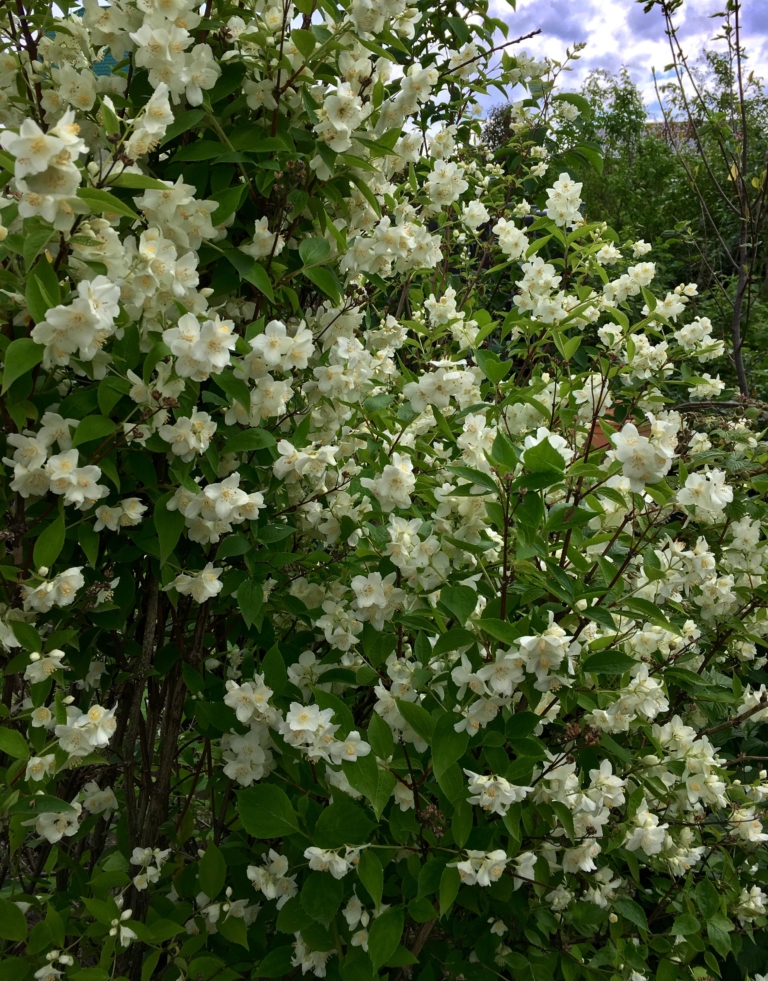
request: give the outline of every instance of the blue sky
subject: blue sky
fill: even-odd
[[[542,28],[542,35],[524,45],[528,51],[538,56],[546,55],[561,59],[567,47],[577,41],[586,41],[588,45],[570,73],[563,77],[563,88],[577,89],[590,70],[601,67],[617,72],[624,64],[641,89],[649,106],[655,102],[651,70],[661,72],[671,60],[661,12],[655,7],[648,15],[643,13],[643,4],[630,0],[517,0],[517,12],[504,0],[491,0],[492,14],[509,22],[512,37],[522,35],[537,28]],[[686,52],[692,61],[706,47],[719,25],[710,15],[722,9],[724,0],[687,0],[676,17]],[[743,41],[750,55],[750,68],[763,77],[768,77],[768,0],[743,0]]]

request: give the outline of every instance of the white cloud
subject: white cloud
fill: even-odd
[[[671,60],[662,14],[657,7],[645,15],[642,4],[632,0],[518,0],[517,12],[504,0],[491,0],[491,14],[509,23],[511,39],[541,27],[542,34],[524,44],[525,49],[537,57],[545,56],[563,60],[567,48],[580,41],[588,42],[579,60],[572,63],[573,70],[562,79],[562,88],[578,89],[590,71],[598,67],[615,72],[625,65],[651,108],[656,102],[652,72],[662,73]],[[723,8],[722,0],[688,0],[676,17],[686,54],[693,63],[706,48],[722,48],[722,42],[711,41],[720,21],[710,16]],[[743,43],[749,53],[749,67],[765,78],[768,73],[768,2],[764,0],[745,0],[743,10]]]

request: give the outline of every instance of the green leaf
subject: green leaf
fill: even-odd
[[[44,258],[36,264],[29,276],[25,293],[27,304],[34,320],[39,323],[45,319],[48,311],[59,304],[61,299],[61,293],[57,274],[52,264]]]
[[[0,963],[0,981],[23,981],[30,972],[30,964],[26,958],[10,956],[4,956]]]
[[[441,875],[439,890],[439,897],[440,917],[442,918],[448,911],[451,907],[458,894],[461,882],[460,873],[456,867],[448,867],[446,866]]]
[[[33,815],[44,813],[76,813],[74,806],[63,800],[46,794],[35,794],[18,802],[11,807],[10,812],[14,814]]]
[[[31,370],[42,361],[45,350],[44,346],[36,343],[30,338],[20,338],[11,342],[6,349],[4,357],[4,367],[2,385],[2,394],[4,394],[15,380],[21,377]],[[41,321],[45,316],[45,312],[42,313]],[[33,317],[38,320],[33,312]]]
[[[699,922],[696,917],[690,914],[684,914],[677,917],[672,926],[670,933],[673,936],[685,936],[699,933],[701,928]]]
[[[408,906],[408,914],[416,923],[426,923],[436,919],[437,914],[435,909],[431,902],[425,897],[422,897],[411,900]]]
[[[361,852],[357,868],[359,877],[372,899],[377,909],[381,904],[383,889],[383,869],[380,860],[375,852],[370,849],[366,849]]]
[[[367,738],[374,752],[379,759],[386,760],[392,756],[394,751],[394,741],[391,728],[379,715],[372,713],[367,732]]]
[[[302,240],[299,246],[299,253],[305,267],[313,266],[323,262],[330,254],[330,243],[324,238],[315,237]]]
[[[504,466],[511,470],[517,465],[518,460],[512,444],[510,440],[502,430],[498,430],[491,451],[491,457],[495,462]]]
[[[236,433],[228,439],[223,448],[224,453],[233,453],[250,452],[274,446],[276,442],[274,437],[269,431],[258,428],[251,428]]]
[[[257,618],[263,604],[263,590],[260,584],[251,580],[245,580],[240,585],[237,591],[237,595],[238,607],[245,623],[250,628]]]
[[[432,741],[432,750],[433,768],[435,776],[438,781],[444,771],[463,756],[466,751],[468,742],[468,733],[464,731],[460,733],[455,732],[454,725],[456,719],[454,713],[448,712],[439,717],[435,725]]]
[[[110,179],[109,184],[116,187],[139,190],[153,189],[162,190],[167,190],[171,184],[152,177],[148,175],[124,172],[113,179]],[[169,132],[173,125],[165,133]]]
[[[282,694],[287,682],[287,672],[284,660],[279,650],[278,645],[275,644],[268,652],[262,660],[261,668],[267,685],[278,696]]]
[[[722,957],[727,957],[731,951],[731,939],[729,934],[734,928],[734,923],[720,913],[717,913],[707,919],[707,934],[713,946],[718,954]]]
[[[513,625],[505,621],[491,618],[482,618],[474,622],[486,633],[507,645],[511,645],[518,639],[520,635]]]
[[[154,940],[161,943],[172,938],[180,933],[184,932],[184,927],[168,919],[154,920],[149,928]]]
[[[376,825],[361,807],[349,800],[335,800],[333,804],[325,808],[316,822],[312,837],[313,843],[322,848],[338,848],[345,845],[354,846],[368,843]]]
[[[211,215],[211,223],[215,226],[220,225],[239,209],[247,189],[246,184],[237,184],[211,195],[212,199],[218,203],[218,207]]]
[[[493,477],[489,475],[470,467],[456,465],[445,468],[451,472],[483,488],[488,493],[498,495],[499,489],[497,484]]]
[[[240,917],[229,915],[217,922],[218,931],[225,939],[242,947],[248,950],[247,929],[244,919]]]
[[[165,952],[161,949],[157,949],[150,952],[142,963],[141,972],[141,981],[150,981],[154,975],[159,959]]]
[[[192,109],[181,113],[176,117],[174,121],[167,129],[164,136],[159,145],[162,146],[171,140],[192,128],[202,121],[206,115],[206,111],[202,109]]]
[[[335,879],[331,874],[320,872],[311,872],[307,877],[302,887],[300,896],[302,908],[313,919],[327,927],[330,923],[338,910],[343,897],[343,886],[341,881]]]
[[[589,673],[609,675],[621,675],[638,664],[637,660],[619,650],[606,650],[588,656],[582,665],[582,670]]]
[[[65,523],[63,514],[59,514],[42,532],[35,543],[33,553],[33,560],[36,568],[51,567],[58,557],[63,547],[65,538]]]
[[[40,652],[42,649],[42,640],[39,633],[33,626],[22,621],[10,620],[8,622],[16,638],[24,649],[31,652]]]
[[[498,384],[508,374],[512,367],[512,361],[503,362],[496,354],[486,349],[477,348],[474,352],[478,365],[489,380],[494,384]]]
[[[573,817],[571,810],[563,803],[559,801],[551,801],[550,805],[561,824],[572,841],[575,841],[575,831]]]
[[[254,258],[237,249],[227,249],[224,253],[225,258],[233,265],[243,279],[251,283],[271,301],[274,302],[274,291],[268,273]]]
[[[698,883],[695,890],[695,894],[696,902],[702,915],[705,919],[709,919],[719,912],[721,907],[720,895],[712,880],[705,878]]]
[[[468,586],[458,585],[460,586],[443,586],[440,591],[439,603],[448,610],[450,614],[458,620],[463,626],[467,619],[474,612],[477,605],[478,595],[474,589]]]
[[[26,267],[29,268],[34,262],[37,257],[47,244],[55,233],[52,228],[48,227],[34,230],[24,237],[23,248],[23,256]]]
[[[212,901],[224,887],[226,876],[226,864],[222,853],[215,844],[211,843],[207,847],[198,867],[198,875],[201,889]]]
[[[533,712],[517,712],[509,718],[506,724],[505,734],[508,740],[522,739],[529,735],[541,722],[541,718]]]
[[[644,931],[649,932],[649,926],[645,912],[639,904],[630,899],[619,899],[614,902],[614,909],[626,919]]]
[[[71,976],[74,981],[109,981],[110,974],[104,969],[96,967],[77,969]]]
[[[174,495],[169,492],[157,500],[153,514],[153,522],[158,535],[161,564],[164,564],[173,551],[182,535],[185,525],[185,519],[179,510],[169,511],[167,505]]]
[[[303,267],[302,274],[314,284],[321,292],[334,301],[338,301],[340,293],[339,284],[331,270],[323,267]]]
[[[551,444],[548,439],[544,439],[539,443],[526,450],[523,455],[523,461],[526,469],[533,473],[547,473],[551,472],[561,477],[565,468],[565,459]]]
[[[475,634],[463,628],[452,628],[440,636],[432,649],[432,655],[436,657],[441,654],[457,651],[460,647],[470,647],[477,642],[477,638]]]
[[[125,216],[140,222],[140,216],[129,206],[108,191],[100,189],[80,187],[77,191],[77,196],[87,204],[94,213],[108,213]]]
[[[397,949],[402,936],[405,918],[405,910],[401,907],[391,907],[373,921],[369,930],[368,947],[369,955],[376,971],[390,959]]]
[[[246,554],[253,549],[253,545],[249,539],[243,534],[236,533],[223,538],[217,549],[215,557],[217,561],[227,558]]]
[[[225,370],[213,376],[212,377],[216,384],[232,399],[239,403],[249,416],[251,410],[250,391],[246,382],[242,378],[237,378],[231,370]]]
[[[0,899],[0,938],[11,941],[19,942],[25,940],[27,933],[27,925],[25,917],[20,908],[14,903],[4,899]]]
[[[238,814],[245,830],[254,837],[261,839],[277,838],[296,833],[299,829],[297,817],[288,797],[283,790],[272,784],[259,784],[237,792]]]
[[[272,949],[263,960],[259,963],[258,967],[254,969],[253,973],[256,978],[279,978],[290,973],[291,969],[291,963],[294,952],[293,944]]]
[[[424,742],[431,745],[433,737],[435,725],[434,720],[428,711],[420,705],[415,703],[396,698],[396,703],[403,717],[408,724]]]
[[[311,31],[295,28],[291,30],[290,39],[294,44],[305,60],[312,54],[317,42],[315,36]]]
[[[0,751],[13,758],[19,760],[25,761],[30,757],[29,748],[26,739],[17,731],[0,726]]]
[[[116,426],[114,421],[106,417],[99,415],[94,415],[85,417],[78,425],[72,439],[72,446],[76,447],[85,443],[98,440],[102,440],[115,433]]]
[[[372,753],[353,762],[343,761],[342,765],[345,774],[353,789],[364,795],[370,802],[377,820],[379,819],[391,797],[396,781],[395,776],[387,770],[379,768]],[[351,719],[347,725],[342,725],[341,729],[351,730],[355,721]]]
[[[464,847],[471,833],[473,825],[473,813],[472,806],[465,800],[454,800],[454,811],[451,823],[451,831],[456,845],[460,848]]]

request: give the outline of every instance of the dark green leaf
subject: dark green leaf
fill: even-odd
[[[685,936],[699,933],[701,928],[700,924],[696,917],[690,914],[684,914],[677,917],[672,926],[670,933],[673,936]]]
[[[226,864],[222,853],[215,844],[211,843],[207,846],[205,853],[199,863],[198,874],[201,889],[211,901],[219,894],[224,887],[226,876]]]
[[[246,580],[242,582],[237,591],[238,608],[247,626],[251,627],[258,616],[263,604],[263,590],[260,584],[251,580]]]
[[[169,511],[167,505],[174,495],[169,492],[157,500],[153,514],[153,522],[158,535],[161,563],[165,562],[176,546],[181,536],[185,526],[185,519],[179,510]]]
[[[641,929],[647,932],[649,927],[645,912],[639,904],[630,899],[619,899],[614,902],[614,909],[632,923]]]
[[[4,357],[4,366],[2,386],[3,395],[15,380],[30,371],[42,361],[45,349],[42,345],[37,344],[30,338],[20,338],[11,342],[6,349]],[[42,315],[38,318],[30,308],[32,314],[36,321],[44,319],[46,311],[42,311]]]
[[[323,238],[316,237],[305,239],[299,244],[299,253],[305,267],[313,266],[323,262],[330,254],[330,245],[328,241]]]
[[[140,217],[132,208],[106,190],[82,187],[77,189],[77,196],[87,204],[93,212],[127,216],[139,222]]]
[[[313,33],[308,30],[293,28],[290,35],[290,39],[305,59],[309,58],[313,51],[317,42]]]
[[[457,734],[454,728],[456,717],[454,713],[448,712],[439,717],[435,725],[432,741],[433,770],[438,781],[443,772],[452,764],[458,761],[465,753],[468,742],[468,735],[466,731]]]
[[[358,875],[373,901],[376,908],[381,904],[383,885],[383,871],[381,863],[376,853],[370,849],[366,849],[361,852],[357,868]]]
[[[478,595],[474,589],[468,586],[458,585],[460,586],[443,586],[440,591],[439,603],[454,617],[463,625],[474,612],[477,605]]]
[[[76,447],[85,443],[97,440],[102,440],[114,434],[116,427],[114,421],[101,415],[94,415],[85,417],[78,425],[72,439],[72,446]]]
[[[338,800],[323,810],[315,826],[312,838],[315,845],[328,849],[338,848],[344,845],[355,846],[364,844],[370,841],[370,837],[376,826],[361,807],[348,800]]]
[[[44,529],[35,543],[33,553],[33,560],[36,568],[51,567],[59,556],[63,547],[65,538],[65,523],[63,514],[60,514]]]
[[[637,660],[619,650],[606,650],[588,656],[581,666],[583,671],[590,673],[609,675],[622,675],[637,664]]]
[[[270,839],[292,834],[299,830],[297,817],[285,792],[273,784],[259,784],[237,792],[238,806],[238,814],[245,830],[254,837],[261,839]]]
[[[434,720],[428,711],[420,705],[413,702],[409,702],[398,698],[396,701],[399,709],[405,720],[422,740],[428,744],[431,744],[433,736],[435,724]]]
[[[460,873],[456,867],[445,867],[440,880],[439,893],[439,897],[440,917],[442,918],[448,911],[451,907],[458,894],[461,883]]]
[[[368,947],[370,957],[376,970],[386,963],[395,952],[402,936],[405,917],[405,911],[400,907],[392,907],[372,921],[369,931]]]
[[[301,903],[304,910],[310,917],[327,927],[339,909],[343,896],[343,887],[341,882],[328,873],[318,872],[311,872],[305,880],[301,890]]]
[[[250,391],[246,382],[242,378],[237,378],[231,370],[225,370],[213,376],[212,377],[216,384],[232,399],[240,404],[245,410],[248,415],[251,410],[250,395]]]
[[[0,938],[11,941],[17,942],[25,940],[27,932],[27,925],[25,917],[21,910],[16,904],[5,899],[0,899]]]
[[[524,452],[523,459],[526,469],[533,473],[547,473],[551,471],[560,478],[565,468],[565,459],[551,444],[547,438]]]
[[[267,448],[275,445],[275,438],[269,431],[258,428],[253,428],[240,431],[231,436],[225,444],[223,453],[231,453],[252,452],[261,449]]]
[[[237,249],[227,249],[223,254],[235,268],[242,277],[253,285],[271,301],[274,302],[274,294],[272,284],[268,274],[264,268],[256,262],[254,258]]]
[[[26,740],[18,731],[4,727],[0,727],[0,752],[19,760],[27,760],[29,757],[29,748]]]

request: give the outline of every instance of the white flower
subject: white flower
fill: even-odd
[[[30,820],[21,823],[27,826],[34,826],[36,833],[54,845],[65,836],[70,837],[78,832],[78,820],[82,810],[81,805],[74,800],[69,806],[67,811],[61,812],[45,812]]]
[[[464,773],[469,779],[468,789],[473,796],[468,798],[469,802],[477,805],[490,813],[502,815],[506,814],[511,804],[523,800],[534,789],[530,787],[521,787],[512,785],[504,778],[491,775],[483,776],[472,771],[464,769]]]
[[[641,435],[634,424],[626,423],[620,432],[611,437],[614,447],[615,459],[622,463],[622,474],[629,479],[631,488],[635,493],[642,493],[646,484],[654,484],[661,481],[670,468],[672,460],[671,455],[651,443],[648,437]]]
[[[339,855],[338,851],[322,849],[314,846],[306,849],[303,856],[308,860],[310,869],[315,871],[330,872],[335,879],[342,879],[353,866],[346,858]]]
[[[37,653],[30,654],[30,664],[26,667],[23,678],[33,684],[38,684],[48,679],[57,670],[66,669],[62,663],[65,656],[64,652],[60,650],[53,650],[44,655]]]
[[[350,762],[355,762],[361,757],[366,756],[371,752],[371,748],[369,744],[363,741],[360,735],[357,731],[352,731],[343,740],[333,743],[330,751],[334,762],[341,763],[345,761]]]
[[[165,592],[173,588],[182,595],[189,595],[198,603],[203,603],[216,596],[223,587],[223,583],[218,579],[224,569],[214,567],[212,562],[208,562],[202,571],[198,573],[182,573],[164,587]]]
[[[658,854],[664,846],[668,824],[660,824],[658,817],[650,812],[645,798],[640,804],[634,816],[635,827],[627,832],[625,840],[625,847],[630,851],[642,850],[648,857]]]
[[[55,754],[49,754],[42,757],[35,756],[30,758],[27,763],[25,774],[25,779],[35,781],[41,781],[50,775],[55,772]]]
[[[488,887],[494,882],[500,879],[509,860],[504,850],[496,850],[489,853],[475,850],[467,850],[467,860],[453,863],[448,863],[448,867],[454,867],[458,869],[462,882],[467,885],[478,885],[484,887]]]
[[[102,790],[98,786],[95,781],[89,781],[83,789],[86,795],[82,802],[84,808],[94,814],[105,814],[108,818],[118,807],[118,803],[112,788],[108,787]]]

